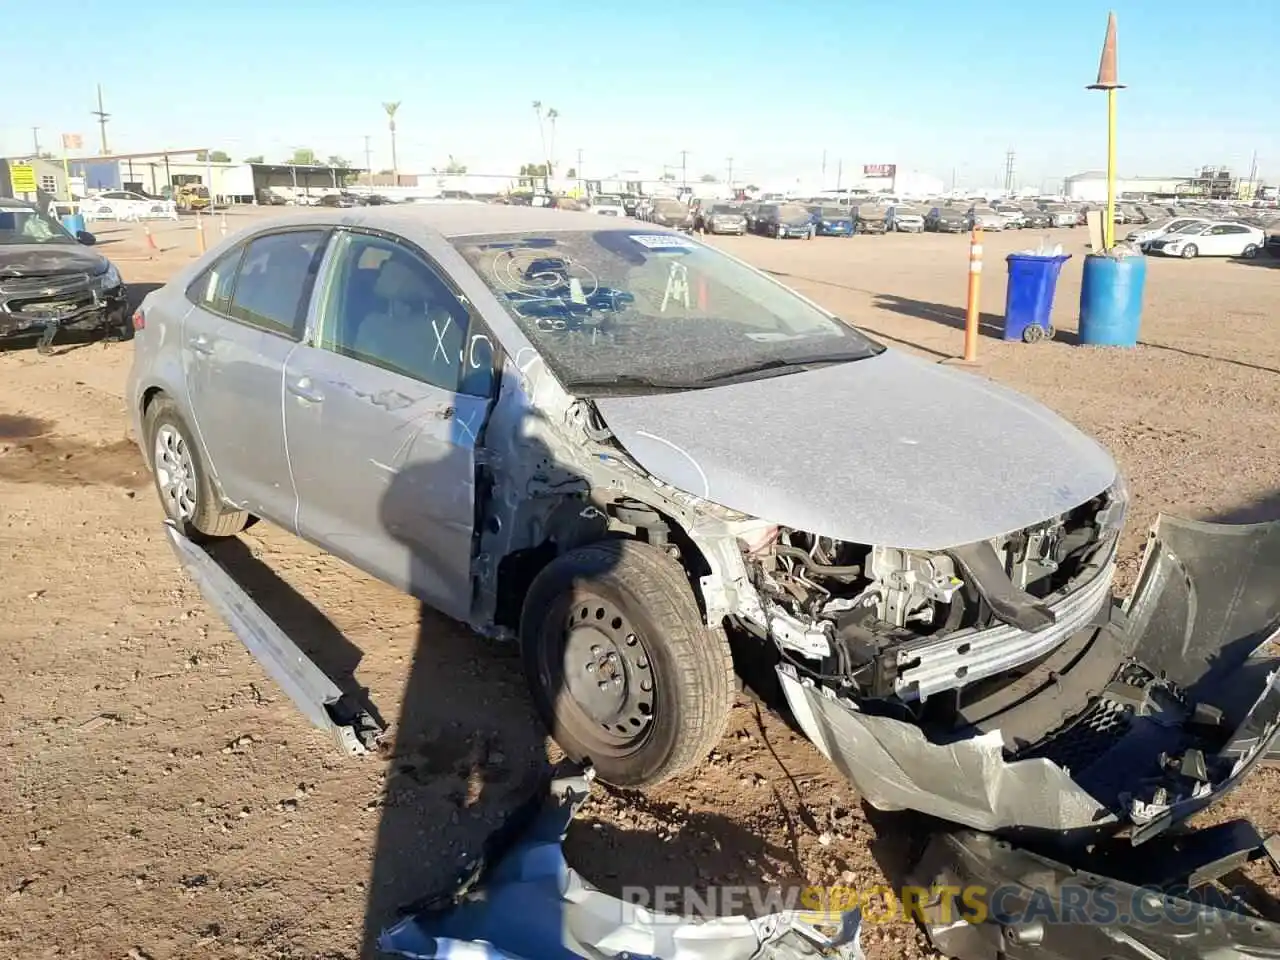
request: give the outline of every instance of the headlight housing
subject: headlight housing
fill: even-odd
[[[111,289],[120,286],[122,282],[121,276],[115,265],[108,261],[106,269],[96,277],[100,289]]]

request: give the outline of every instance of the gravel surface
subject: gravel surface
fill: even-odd
[[[0,779],[0,955],[83,958],[351,958],[374,955],[369,941],[399,906],[441,886],[553,757],[531,713],[512,649],[488,643],[267,523],[252,528],[222,556],[263,606],[346,682],[363,687],[396,732],[388,757],[346,760],[303,719],[182,577],[160,530],[160,511],[128,429],[123,397],[130,345],[68,344],[46,359],[27,349],[0,353],[0,662],[4,773]],[[1131,481],[1134,508],[1123,544],[1122,588],[1130,585],[1146,530],[1159,511],[1241,520],[1280,515],[1280,330],[1272,325],[1280,270],[1220,261],[1152,261],[1141,348],[1124,352],[1072,347],[1084,232],[1058,231],[1069,253],[1054,318],[1060,340],[1034,346],[999,342],[1004,254],[1038,239],[1030,234],[988,235],[979,373],[1034,394],[1111,447]],[[868,811],[819,754],[769,711],[744,698],[735,709],[724,741],[703,767],[643,795],[599,789],[567,844],[572,861],[605,889],[662,885],[879,884],[902,869],[902,820]],[[959,354],[968,249],[963,236],[894,236],[806,241],[722,238],[715,241],[888,342],[940,360]],[[104,227],[103,247],[139,291],[164,278],[196,251],[192,224],[157,226],[159,253],[149,255],[137,227]],[[1233,796],[1218,815],[1250,816],[1265,833],[1280,826],[1273,802],[1280,775],[1264,769]],[[864,944],[872,960],[931,955],[914,927],[868,927]]]

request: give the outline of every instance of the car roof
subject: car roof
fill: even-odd
[[[9,198],[0,197],[0,207],[5,207],[19,209],[37,209],[35,205],[26,201]]]
[[[429,204],[402,204],[344,209],[341,213],[306,210],[279,215],[254,225],[255,231],[314,223],[324,223],[384,229],[410,237],[425,230],[449,238],[489,234],[561,231],[598,231],[601,225],[599,216],[591,213],[511,205],[442,202]]]

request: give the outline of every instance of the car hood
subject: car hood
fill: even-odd
[[[790,527],[854,542],[914,549],[942,549],[1009,533],[1073,508],[1106,489],[1116,478],[1115,462],[1101,446],[1041,404],[982,377],[924,361],[892,350],[868,359],[721,387],[663,394],[595,399],[599,411],[619,442],[644,469],[662,481],[726,507]]]
[[[96,274],[105,271],[107,262],[103,256],[89,250],[79,243],[38,243],[34,244],[11,244],[0,245],[0,282],[13,278],[74,273]]]

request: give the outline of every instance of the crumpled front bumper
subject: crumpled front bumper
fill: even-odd
[[[1271,749],[1280,729],[1280,659],[1258,651],[1280,634],[1280,522],[1234,526],[1162,517],[1153,532],[1134,594],[1108,625],[1083,629],[1047,659],[1042,684],[1033,671],[1010,685],[1009,704],[974,722],[972,729],[943,736],[905,720],[869,713],[782,665],[778,670],[788,703],[804,732],[874,806],[885,809],[911,809],[973,828],[1023,837],[1106,834],[1129,825],[1138,844],[1213,803],[1239,783]]]
[[[29,301],[33,297],[30,289],[8,289],[0,282],[0,341],[43,335],[48,341],[56,331],[70,329],[95,330],[124,325],[127,318],[127,290],[123,284],[105,291],[96,290],[90,286],[66,291],[66,306],[36,310],[24,309],[16,305]]]

